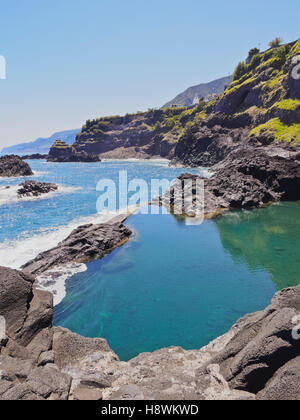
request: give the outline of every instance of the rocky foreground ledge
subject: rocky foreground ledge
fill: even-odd
[[[253,148],[246,146],[233,151],[220,163],[211,168],[213,175],[210,179],[205,179],[196,175],[186,174],[181,175],[164,195],[153,200],[153,204],[168,206],[170,202],[172,208],[181,212],[181,208],[186,215],[193,216],[197,213],[197,205],[204,209],[204,214],[209,218],[227,209],[246,209],[258,207],[283,200],[288,201],[300,200],[300,152],[287,152],[283,149]],[[184,201],[182,192],[184,184],[187,180],[192,180],[194,188],[191,199]],[[196,202],[195,194],[197,180],[204,180],[204,201]]]
[[[52,295],[48,292],[36,290],[33,286],[34,278],[22,272],[6,268],[0,267],[0,313],[6,322],[6,336],[0,336],[0,400],[139,400],[147,399],[158,400],[164,399],[175,400],[300,400],[300,340],[298,340],[297,319],[300,309],[300,286],[283,290],[275,295],[270,305],[266,310],[245,316],[226,334],[200,350],[186,351],[177,347],[167,348],[151,353],[142,354],[128,362],[120,362],[105,340],[84,338],[63,328],[53,327],[53,306]]]
[[[0,177],[14,177],[31,176],[34,174],[33,173],[29,165],[25,162],[18,156],[14,155],[10,155],[6,156],[0,157]]]

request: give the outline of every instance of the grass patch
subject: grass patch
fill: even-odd
[[[276,142],[300,143],[300,124],[296,123],[295,124],[287,125],[282,123],[279,118],[275,118],[268,121],[267,123],[260,125],[252,130],[249,135],[255,134],[254,135],[258,136],[264,133],[270,133],[274,135]]]
[[[274,104],[274,108],[275,107],[282,110],[289,110],[294,111],[300,108],[300,100],[296,99],[288,99],[284,100],[281,100],[283,101]]]
[[[51,147],[60,148],[71,148],[69,147],[71,146],[66,143],[60,140],[56,140],[53,146]]]

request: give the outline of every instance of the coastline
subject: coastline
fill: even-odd
[[[62,265],[57,265],[42,273],[36,275],[35,287],[41,290],[51,292],[54,298],[54,306],[58,305],[63,300],[66,295],[66,282],[68,279],[76,274],[81,273],[87,270],[86,263],[73,261]],[[110,214],[102,215],[97,214],[87,218],[71,222],[67,227],[62,227],[58,229],[59,237],[55,238],[56,242],[53,244],[53,248],[57,246],[61,243],[75,230],[81,226],[93,220],[93,226],[100,224],[112,225],[117,223],[121,224],[127,220],[129,216],[133,214],[138,210],[137,206],[136,208],[129,209],[127,213],[122,212]],[[40,240],[36,252],[32,254],[31,258],[26,257],[26,261],[21,263],[19,262],[17,267],[10,266],[10,268],[21,269],[23,265],[34,259],[44,252],[48,251],[51,247],[48,245],[41,249]],[[127,242],[127,239],[118,244],[111,249],[106,250],[105,255],[111,253],[114,249],[123,245]],[[38,238],[44,243],[50,244],[49,238],[53,239],[56,232],[50,233],[47,239]],[[23,248],[27,248],[26,244]]]

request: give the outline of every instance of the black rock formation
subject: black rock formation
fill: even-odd
[[[25,162],[18,156],[14,155],[6,155],[8,156],[0,157],[0,177],[14,177],[29,176],[33,175],[33,173],[29,165]]]
[[[53,183],[45,183],[29,180],[31,181],[26,181],[23,183],[19,185],[18,193],[18,197],[20,198],[34,196],[32,197],[37,197],[44,194],[55,191],[59,188],[58,187],[57,185]]]

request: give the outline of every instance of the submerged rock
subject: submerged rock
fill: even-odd
[[[16,177],[29,176],[33,175],[33,173],[29,165],[25,162],[18,156],[14,155],[6,155],[8,156],[0,157],[0,177]]]
[[[53,183],[45,183],[34,181],[25,181],[25,182],[19,185],[18,193],[18,197],[21,198],[28,197],[32,196],[35,197],[55,191],[59,188],[58,187],[57,185]]]

